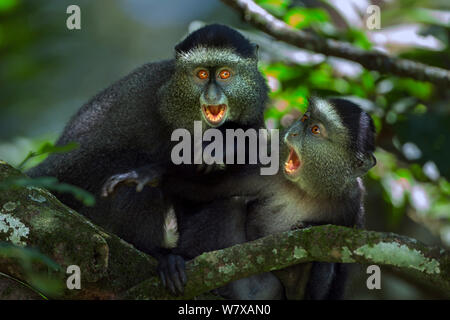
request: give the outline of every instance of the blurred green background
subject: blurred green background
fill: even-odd
[[[438,88],[431,83],[365,70],[360,65],[344,59],[329,58],[275,41],[242,21],[238,14],[218,0],[172,0],[168,1],[120,0],[75,1],[55,0],[40,1],[0,0],[0,158],[16,166],[31,152],[56,139],[69,119],[81,105],[96,93],[144,63],[173,56],[173,47],[184,35],[205,23],[223,23],[239,29],[249,38],[260,45],[261,68],[271,89],[271,100],[266,112],[266,124],[271,128],[287,126],[305,111],[307,98],[311,95],[346,97],[358,103],[373,116],[377,130],[377,166],[371,170],[366,180],[367,229],[400,233],[427,243],[450,248],[450,113],[448,88]],[[303,29],[321,36],[349,42],[364,49],[379,49],[394,55],[449,69],[450,9],[448,1],[395,0],[389,1],[332,1],[258,0],[260,5],[295,28]],[[441,293],[404,279],[389,270],[382,269],[382,290],[367,290],[365,268],[356,271],[348,298],[359,299],[409,299],[442,297]],[[66,25],[66,7],[76,3],[81,9],[81,30],[67,30]],[[366,29],[366,9],[371,3],[381,6],[381,30]],[[32,166],[42,159],[42,155],[26,163],[26,167]]]

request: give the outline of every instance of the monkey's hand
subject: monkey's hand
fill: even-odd
[[[103,197],[107,197],[113,193],[116,187],[122,184],[131,185],[136,183],[136,191],[140,193],[147,184],[153,187],[159,186],[158,185],[164,172],[161,166],[157,165],[149,165],[136,169],[132,170],[128,172],[117,174],[110,177],[102,186],[101,193]]]
[[[162,282],[163,286],[168,288],[174,294],[182,294],[184,290],[184,287],[187,281],[185,270],[185,262],[182,256],[172,254],[168,254],[159,257],[158,259],[159,263],[157,269]]]

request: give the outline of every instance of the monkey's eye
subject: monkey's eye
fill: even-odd
[[[226,70],[222,70],[221,72],[220,70],[219,77],[222,79],[228,79],[231,75],[230,71]]]
[[[321,134],[320,133],[320,129],[318,125],[315,125],[311,127],[311,132],[315,135]]]
[[[200,70],[197,72],[197,76],[198,78],[203,80],[208,78],[208,71],[206,70],[202,70],[204,69]]]
[[[301,120],[299,121],[304,122],[308,119],[308,116],[305,114],[304,114],[301,119]]]

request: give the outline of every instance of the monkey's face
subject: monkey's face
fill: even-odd
[[[216,127],[222,125],[227,119],[229,115],[229,109],[227,96],[224,89],[226,88],[229,83],[234,72],[231,68],[226,66],[220,67],[221,66],[213,67],[200,66],[194,70],[193,81],[195,84],[199,86],[199,91],[201,91],[199,102],[201,113],[205,122],[211,127]]]
[[[164,107],[170,109],[169,115],[178,115],[178,119],[173,119],[177,125],[188,129],[193,126],[193,121],[203,121],[205,130],[209,127],[217,127],[227,123],[232,123],[240,126],[253,125],[262,122],[264,105],[267,97],[267,88],[265,82],[257,68],[257,61],[253,58],[243,58],[229,49],[205,48],[200,47],[186,53],[177,55],[175,73],[172,83],[172,101]]]
[[[324,105],[317,107],[317,105],[312,105],[299,121],[290,127],[283,139],[288,150],[288,154],[284,166],[284,173],[287,178],[295,183],[303,190],[311,195],[327,197],[340,192],[350,180],[355,178],[353,174],[354,167],[351,153],[348,148],[348,133],[336,113]],[[318,104],[326,102],[324,101],[319,101]]]

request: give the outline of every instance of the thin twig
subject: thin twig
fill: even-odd
[[[373,50],[363,50],[345,42],[322,38],[311,33],[295,29],[275,17],[251,0],[221,0],[226,4],[240,12],[245,20],[256,27],[277,39],[293,45],[297,47],[324,54],[328,56],[334,56],[357,62],[367,69],[400,76],[409,77],[423,81],[428,81],[440,86],[450,88],[450,71],[445,69],[440,68],[405,59],[390,56],[382,52]]]

